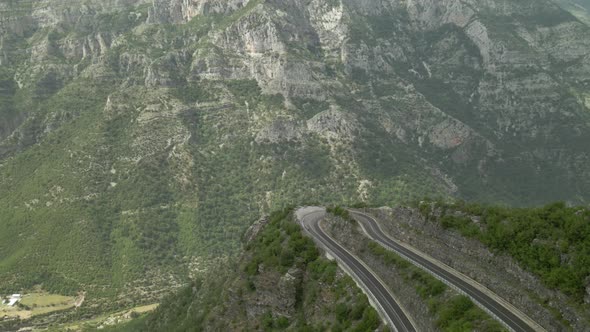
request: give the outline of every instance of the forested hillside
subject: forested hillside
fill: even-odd
[[[457,230],[464,236],[477,239],[501,255],[505,253],[516,259],[524,268],[538,275],[548,287],[559,290],[568,295],[579,304],[590,303],[590,210],[585,207],[570,207],[561,202],[551,204],[538,208],[524,208],[518,209],[461,202],[453,204],[439,203],[422,203],[419,208],[427,219],[433,222],[438,222],[445,228]]]

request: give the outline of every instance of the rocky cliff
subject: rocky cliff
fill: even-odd
[[[26,288],[39,282],[39,272],[51,287],[67,290],[91,288],[102,295],[107,284],[137,295],[149,283],[172,286],[203,256],[224,254],[236,246],[245,224],[269,208],[307,201],[392,203],[422,195],[444,195],[522,205],[559,199],[579,203],[587,202],[590,194],[590,127],[590,29],[569,13],[546,0],[501,1],[469,0],[360,1],[198,0],[25,1],[18,0],[0,3],[0,209],[3,213],[0,241],[0,284]],[[143,278],[148,272],[160,277]]]

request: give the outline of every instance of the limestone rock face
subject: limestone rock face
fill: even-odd
[[[555,168],[568,178],[587,178],[588,169],[580,166],[590,158],[583,144],[590,134],[587,118],[590,83],[589,28],[549,1],[529,0],[516,2],[477,0],[354,1],[134,0],[89,1],[69,6],[44,0],[24,10],[11,3],[0,4],[4,19],[0,23],[0,62],[9,70],[0,80],[47,98],[77,79],[117,80],[121,90],[137,88],[179,90],[188,85],[210,85],[199,96],[183,95],[188,111],[205,95],[222,103],[221,108],[246,105],[235,96],[245,91],[221,87],[228,82],[254,81],[264,96],[281,95],[285,102],[261,112],[246,112],[251,124],[244,139],[259,144],[309,141],[306,136],[357,143],[371,135],[380,136],[383,146],[396,146],[418,158],[439,165],[442,183],[469,168],[486,180],[503,173],[509,166],[505,160],[517,161],[519,169],[535,169],[525,179],[530,186]],[[60,127],[62,116],[38,113],[29,118],[24,111],[2,114],[3,126],[1,148],[6,151],[19,151]],[[585,188],[565,198],[587,196]],[[235,136],[223,134],[218,147]],[[18,128],[26,123],[36,130]]]
[[[249,0],[232,0],[228,1],[222,0],[153,0],[153,6],[149,9],[148,23],[156,24],[161,23],[186,23],[196,16],[201,15],[219,14],[220,15],[228,15],[232,12],[248,4]]]
[[[316,133],[327,138],[342,140],[354,140],[355,131],[358,129],[358,124],[355,119],[344,113],[336,109],[331,109],[326,111],[325,111],[318,114],[311,119],[307,121],[307,127],[309,131]]]
[[[301,124],[293,121],[279,119],[274,121],[268,126],[262,129],[257,135],[255,139],[256,143],[281,143],[285,142],[296,141],[302,138],[305,134],[305,132],[302,128]]]
[[[255,239],[268,222],[269,221],[267,216],[265,216],[259,219],[250,226],[244,235],[243,240],[244,243],[248,244]]]
[[[297,288],[302,281],[303,273],[300,269],[296,268],[291,268],[286,274],[282,276],[279,282],[278,286],[278,290],[279,298],[282,302],[278,305],[282,314],[291,314],[294,310],[296,302],[297,296]]]

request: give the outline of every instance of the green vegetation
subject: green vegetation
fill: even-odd
[[[434,310],[439,312],[439,317],[437,321],[438,326],[444,331],[505,331],[505,329],[497,322],[493,320],[482,310],[476,306],[468,297],[461,295],[452,298],[446,303],[435,309]]]
[[[380,324],[380,320],[369,304],[366,296],[358,291],[353,306],[346,302],[342,302],[348,288],[355,286],[350,278],[344,277],[336,278],[337,266],[336,262],[330,262],[319,256],[315,245],[310,238],[303,236],[299,225],[294,222],[290,209],[286,209],[279,213],[272,214],[269,223],[255,241],[249,245],[247,250],[255,252],[252,259],[245,267],[247,274],[251,276],[259,273],[257,267],[263,264],[265,268],[272,267],[284,273],[293,264],[308,272],[311,283],[301,288],[300,293],[296,297],[303,301],[297,305],[307,308],[312,308],[317,298],[318,286],[314,283],[333,285],[338,299],[330,305],[336,307],[323,313],[328,316],[336,314],[336,320],[331,328],[336,331],[348,330],[357,331],[375,330]],[[302,327],[307,326],[303,320],[296,324]],[[341,208],[340,211],[347,211]]]
[[[190,286],[164,300],[154,313],[127,324],[114,328],[115,331],[185,331],[200,330],[205,327],[221,330],[231,330],[233,326],[248,330],[278,331],[288,329],[299,331],[373,331],[381,326],[381,322],[376,311],[370,306],[367,298],[355,285],[349,277],[337,273],[337,264],[321,257],[312,240],[303,235],[299,225],[294,222],[291,208],[287,208],[271,214],[266,225],[246,247],[245,253],[237,264],[232,267],[219,267],[207,276],[192,282]],[[275,308],[271,301],[266,304],[267,310],[256,316],[245,315],[249,306],[261,306],[260,297],[255,293],[265,294],[272,293],[283,301],[290,300],[286,294],[277,294],[277,277],[294,269],[301,272],[289,272],[301,276],[296,278],[293,309],[296,313],[289,318],[276,312],[281,309]],[[331,301],[325,302],[324,297],[329,297]]]
[[[551,204],[538,208],[510,208],[461,202],[452,204],[439,202],[434,204],[424,202],[419,206],[422,213],[430,220],[438,222],[445,228],[455,229],[463,235],[478,239],[493,250],[511,255],[525,268],[541,277],[544,283],[551,288],[558,289],[570,296],[577,302],[582,302],[585,293],[586,281],[590,273],[590,210],[585,207],[570,207],[561,202]],[[440,218],[431,217],[434,210],[441,212]]]
[[[327,212],[340,217],[346,220],[353,220],[350,215],[349,211],[345,208],[340,206],[330,206],[332,207],[327,207],[326,210]]]
[[[310,263],[317,260],[319,255],[314,243],[308,237],[304,237],[298,224],[293,221],[290,208],[286,208],[282,211],[273,213],[270,217],[269,223],[265,227],[263,233],[258,236],[253,242],[247,245],[246,250],[251,251],[254,253],[250,261],[244,268],[248,275],[252,276],[258,274],[258,267],[261,263],[276,269],[284,274],[295,263],[297,257],[298,259],[297,263],[306,266]]]
[[[49,306],[57,304],[63,304],[72,303],[74,299],[73,297],[58,295],[42,293],[35,293],[31,294],[28,294],[19,302],[29,307],[36,307]]]
[[[395,266],[404,272],[404,278],[409,281],[411,280],[415,285],[417,291],[423,299],[427,299],[441,295],[447,288],[445,284],[430,275],[419,268],[413,265],[398,255],[384,248],[380,245],[373,241],[371,241],[368,246],[371,252],[375,255],[380,258],[386,263]]]
[[[446,294],[449,290],[447,286],[443,283],[393,252],[385,248],[371,240],[368,245],[370,252],[381,259],[387,264],[394,267],[403,277],[405,281],[411,283],[415,288],[420,297],[428,303],[429,309],[436,320],[437,326],[443,331],[455,332],[460,331],[504,331],[505,329],[471,301],[468,297],[461,295],[455,295],[450,297]]]

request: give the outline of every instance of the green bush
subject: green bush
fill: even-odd
[[[279,329],[283,329],[287,328],[290,324],[289,319],[286,317],[282,316],[278,318],[276,322],[276,327]]]
[[[590,251],[586,249],[590,246],[590,210],[584,207],[568,207],[564,202],[557,202],[538,208],[509,208],[494,206],[486,206],[458,201],[452,204],[438,202],[435,207],[443,212],[439,220],[443,228],[457,230],[464,236],[478,239],[493,250],[511,255],[526,268],[540,277],[548,287],[560,290],[578,302],[582,302],[585,291],[584,280],[590,276]],[[479,218],[480,227],[470,220],[472,216]],[[423,214],[429,214],[429,210],[424,209]],[[465,216],[458,217],[456,213],[461,213]]]

